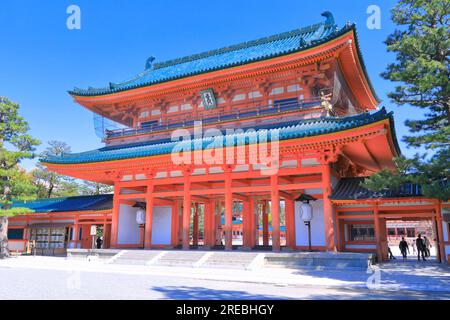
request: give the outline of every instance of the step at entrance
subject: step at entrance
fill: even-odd
[[[160,254],[161,251],[145,250],[127,250],[121,254],[115,259],[111,262],[112,264],[145,265],[150,261]]]
[[[171,266],[190,267],[194,267],[199,260],[208,252],[205,251],[167,251],[163,256],[151,265],[158,266]]]
[[[202,267],[230,268],[243,269],[247,268],[253,261],[257,257],[258,253],[246,252],[215,252],[203,263]]]

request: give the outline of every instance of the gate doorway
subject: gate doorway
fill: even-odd
[[[383,242],[386,248],[383,250],[387,255],[385,260],[392,262],[418,261],[418,256],[422,257],[422,252],[415,242],[419,235],[419,233],[425,245],[423,255],[427,261],[440,261],[438,236],[436,223],[434,219],[426,218],[404,218],[400,219],[396,219],[385,219],[384,226],[386,238]],[[400,243],[402,240],[406,241],[407,247],[406,254],[406,258],[404,258],[400,248]],[[389,248],[393,256],[392,258],[388,249]]]

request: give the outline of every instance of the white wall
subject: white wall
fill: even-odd
[[[136,222],[136,211],[140,208],[134,208],[131,206],[121,204],[119,211],[118,236],[118,244],[140,244],[141,242],[139,225]]]
[[[312,246],[325,246],[325,232],[324,219],[323,200],[319,200],[311,202],[313,209],[313,218],[311,222],[311,241]],[[295,216],[296,238],[296,246],[308,246],[308,228],[301,219],[301,212],[300,207],[302,203],[296,202],[295,207]]]
[[[152,233],[152,244],[161,245],[171,245],[171,234],[172,212],[172,207],[154,207],[153,210]]]

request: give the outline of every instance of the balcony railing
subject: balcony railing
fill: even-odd
[[[320,98],[313,98],[304,100],[292,102],[283,102],[260,106],[246,107],[245,110],[233,110],[226,112],[220,112],[210,116],[204,116],[183,115],[179,118],[172,118],[171,120],[164,123],[152,123],[143,125],[137,128],[128,128],[112,130],[105,130],[106,135],[106,139],[125,137],[175,129],[186,127],[193,126],[195,121],[201,121],[202,123],[207,125],[229,121],[238,120],[243,120],[251,118],[268,116],[282,113],[306,110],[307,109],[318,106],[321,102]]]

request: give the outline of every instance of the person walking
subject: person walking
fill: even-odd
[[[388,254],[390,261],[392,259],[396,259],[394,255],[393,255],[391,250],[389,246],[388,247]]]
[[[424,241],[425,255],[427,258],[430,257],[430,249],[431,245],[429,240],[425,235],[423,238]]]
[[[406,242],[404,237],[402,237],[402,239],[399,244],[399,248],[401,253],[403,257],[403,259],[407,259],[407,254],[409,254],[409,246],[407,242]]]
[[[415,239],[413,239],[412,243],[411,247],[412,245],[413,255],[415,255],[417,250],[416,249],[416,243]]]
[[[96,242],[96,247],[97,249],[101,249],[102,248],[103,240],[102,241],[101,237],[97,237]]]
[[[418,257],[419,262],[420,260],[421,255],[424,262],[425,260],[426,262],[425,255],[425,248],[424,241],[421,236],[421,234],[418,234],[418,236],[416,240],[417,251]]]

